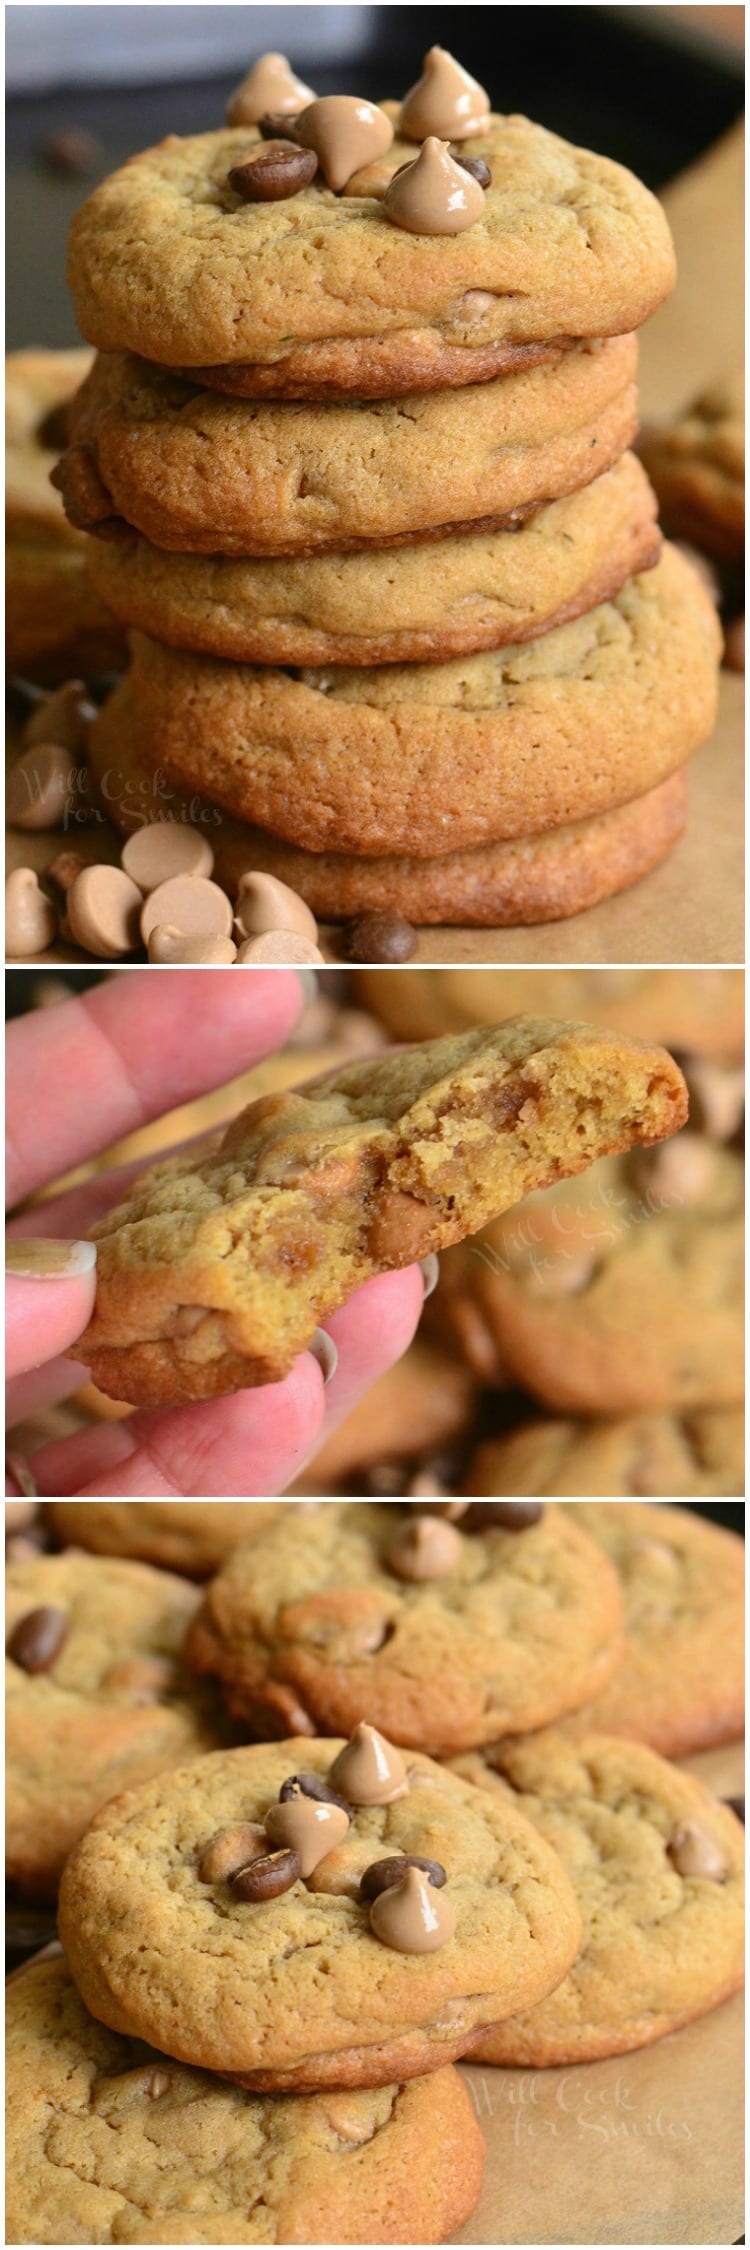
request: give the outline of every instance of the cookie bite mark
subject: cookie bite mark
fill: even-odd
[[[138,1404],[215,1396],[282,1377],[328,1315],[372,1274],[404,1266],[474,1231],[486,1218],[548,1182],[578,1171],[607,1150],[661,1139],[685,1121],[686,1089],[679,1069],[664,1051],[596,1033],[586,1027],[519,1018],[492,1032],[473,1032],[351,1067],[301,1091],[267,1097],[240,1114],[197,1164],[187,1154],[139,1176],[126,1199],[96,1225],[98,1286],[95,1313],[77,1348],[101,1389]]]

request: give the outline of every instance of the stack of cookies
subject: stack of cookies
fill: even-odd
[[[73,441],[58,472],[70,520],[88,533],[93,584],[132,635],[132,668],[93,729],[93,772],[124,800],[121,823],[163,817],[165,789],[221,810],[216,869],[230,892],[248,865],[280,877],[326,920],[383,908],[421,922],[510,924],[565,917],[628,884],[663,856],[685,824],[685,763],[713,725],[719,633],[712,604],[682,555],[661,545],[650,486],[630,447],[637,427],[635,331],[673,287],[674,265],[667,225],[655,200],[621,166],[573,148],[522,117],[490,115],[488,96],[441,48],[430,49],[422,78],[400,105],[314,95],[277,55],[262,57],[230,104],[228,129],[190,140],[168,138],[98,187],[73,224],[69,271],[79,325],[100,354],[79,398]]]
[[[21,1815],[21,1856],[58,1801],[42,1730],[68,1723],[75,1758],[129,1730],[129,1789],[106,1803],[96,1775],[61,1877],[58,1945],[21,1966],[9,1990],[10,2241],[435,2243],[469,2217],[482,2187],[483,2139],[457,2059],[526,2070],[588,2062],[648,2045],[726,2000],[742,1982],[743,1830],[733,1808],[669,1758],[736,1738],[742,1726],[742,1549],[739,1541],[676,1509],[461,1505],[430,1512],[412,1506],[255,1504],[217,1508],[141,1503],[50,1505],[44,1530],[88,1545],[11,1565],[9,1778]],[[153,1750],[161,1705],[190,1693],[219,1695],[242,1747],[184,1745],[190,1762],[133,1773],[136,1702]],[[98,1573],[102,1596],[118,1587],[113,1644],[94,1601]],[[154,1656],[159,1586],[171,1662]],[[164,1573],[176,1560],[207,1584],[202,1595]],[[180,1606],[188,1627],[179,1662],[173,1634]]]

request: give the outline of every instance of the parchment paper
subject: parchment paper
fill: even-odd
[[[740,1994],[710,2014],[650,2048],[586,2066],[530,2072],[461,2065],[487,2143],[487,2164],[482,2195],[471,2221],[451,2240],[466,2244],[732,2244],[743,2233],[743,2002]],[[723,1795],[744,1789],[744,1758],[741,1744],[684,1761],[686,1767]]]

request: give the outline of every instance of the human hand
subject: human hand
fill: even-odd
[[[12,1206],[134,1128],[238,1074],[283,1045],[301,1013],[305,991],[295,971],[257,968],[231,979],[213,970],[126,970],[50,1010],[30,1014],[9,1026],[7,1071],[8,1187]],[[30,1466],[43,1496],[264,1497],[281,1492],[373,1381],[405,1351],[419,1320],[424,1292],[422,1273],[414,1266],[367,1282],[325,1325],[338,1353],[338,1366],[326,1386],[321,1365],[308,1350],[281,1383],[177,1408],[141,1410],[41,1446]],[[30,1279],[10,1272],[6,1293],[8,1356],[7,1426],[74,1392],[86,1378],[86,1368],[60,1356],[83,1333],[94,1305],[93,1246],[78,1239],[121,1196],[135,1165],[98,1175],[10,1222],[11,1255],[27,1260],[24,1239],[45,1237]],[[52,1242],[58,1271],[45,1274]]]

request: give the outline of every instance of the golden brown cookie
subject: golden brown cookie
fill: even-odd
[[[89,570],[93,583],[123,624],[143,630],[172,645],[250,663],[317,665],[439,660],[485,648],[529,640],[616,595],[628,578],[657,562],[660,550],[653,493],[634,455],[626,454],[613,468],[580,491],[539,509],[511,532],[479,533],[363,553],[265,559],[166,553],[141,537],[130,541],[89,541]]]
[[[504,1436],[483,1441],[475,1451],[463,1489],[473,1495],[532,1496],[599,1495],[613,1498],[628,1495],[668,1497],[677,1491],[685,1499],[744,1495],[744,1413],[740,1407],[696,1412],[680,1417],[669,1415],[586,1421],[543,1419],[525,1422]]]
[[[122,542],[130,525],[160,549],[215,556],[303,556],[427,541],[515,520],[516,514],[584,486],[612,466],[631,442],[637,426],[636,339],[622,336],[592,349],[582,346],[561,353],[556,365],[504,377],[464,392],[429,393],[404,400],[317,405],[227,400],[121,354],[98,358],[77,405],[73,441],[58,470],[66,508],[76,526]]]
[[[581,1183],[562,1182],[489,1224],[478,1241],[445,1259],[433,1317],[465,1350],[474,1372],[492,1380],[492,1358],[554,1413],[613,1417],[741,1405],[743,1396],[743,1167],[737,1155],[687,1133],[662,1155],[610,1159],[592,1169]]]
[[[545,1733],[525,1743],[499,1745],[486,1756],[457,1761],[460,1771],[505,1803],[508,1794],[557,1852],[571,1879],[582,1914],[584,1935],[579,1957],[556,1991],[533,2010],[505,2020],[480,2048],[477,2060],[524,2069],[583,2062],[647,2046],[719,2004],[742,1985],[744,1969],[744,1835],[740,1821],[699,1782],[639,1745],[589,1733],[573,1746],[562,1734]]]
[[[9,2196],[6,2239],[15,2243],[283,2243],[353,2240],[439,2242],[463,2222],[478,2199],[485,2149],[468,2091],[457,2072],[448,2066],[425,2080],[345,2095],[323,2094],[268,2103],[207,2074],[192,2071],[136,2041],[109,2031],[88,2014],[59,1950],[56,1957],[31,1960],[11,1981],[7,1996],[7,2064]]]
[[[467,2051],[511,2007],[530,2005],[564,1974],[578,1948],[580,1921],[571,1886],[555,1854],[512,1804],[501,1804],[415,1752],[407,1760],[404,1793],[385,1803],[355,1804],[350,1828],[304,1880],[297,1876],[283,1894],[248,1903],[204,1863],[209,1841],[238,1824],[262,1824],[287,1780],[308,1773],[326,1783],[343,1742],[306,1736],[217,1755],[113,1801],[69,1861],[61,1894],[60,1929],[78,1989],[94,2016],[127,2036],[147,2039],[160,2050],[268,2093],[387,2084],[421,2075]],[[372,1862],[405,1854],[426,1857],[446,1873],[440,1902],[455,1919],[455,1935],[432,1951],[401,1951],[377,1938],[359,1880]]]
[[[390,968],[357,972],[357,991],[395,1039],[407,1041],[460,1031],[521,1011],[578,1016],[636,1036],[650,1037],[687,1053],[736,1063],[744,1052],[744,972],[740,969],[660,969],[628,968],[410,968],[408,978]]]
[[[6,360],[6,669],[52,680],[68,673],[105,670],[124,661],[124,634],[89,583],[85,561],[86,543],[65,518],[60,498],[50,485],[50,473],[69,439],[68,408],[91,363],[91,354],[82,350],[58,352],[33,350],[11,353]]]
[[[390,222],[381,200],[393,172],[415,156],[415,144],[397,135],[388,151],[336,194],[315,181],[291,201],[243,204],[227,184],[229,169],[259,141],[257,127],[228,129],[187,139],[174,137],[136,157],[96,188],[73,222],[67,271],[81,333],[103,351],[130,350],[168,367],[193,367],[222,385],[242,369],[243,386],[252,389],[256,362],[264,380],[286,391],[344,390],[358,396],[463,382],[502,370],[518,346],[623,333],[641,324],[674,286],[674,257],[666,220],[654,198],[623,167],[566,143],[523,117],[492,116],[486,132],[465,141],[464,153],[489,164],[492,174],[480,223],[453,237],[416,237]],[[386,106],[396,126],[399,105]]]
[[[716,707],[719,630],[713,605],[682,556],[667,547],[656,569],[630,582],[614,600],[528,644],[440,664],[285,673],[224,664],[133,635],[132,693],[143,764],[183,790],[197,789],[233,813],[309,850],[433,857],[559,826],[604,812],[652,789],[684,763],[711,730]]]
[[[301,1733],[350,1731],[365,1716],[395,1741],[441,1756],[545,1724],[578,1706],[609,1680],[622,1653],[622,1606],[615,1572],[564,1509],[546,1508],[529,1528],[441,1524],[392,1503],[321,1501],[317,1509],[284,1511],[253,1546],[235,1550],[211,1585],[186,1642],[186,1656],[200,1673],[219,1678],[229,1711],[261,1736],[276,1735],[292,1725]],[[448,1547],[436,1560],[420,1544],[425,1531]],[[402,1555],[401,1542],[416,1537],[418,1552]]]
[[[281,1502],[240,1503],[118,1502],[48,1503],[44,1513],[60,1544],[70,1543],[101,1555],[134,1558],[199,1579],[212,1575],[236,1542],[250,1540],[277,1512]]]
[[[570,917],[634,882],[665,856],[684,830],[688,796],[686,776],[681,768],[655,789],[610,812],[529,837],[428,859],[391,855],[362,858],[331,852],[311,853],[191,797],[169,792],[170,815],[196,820],[213,812],[210,830],[217,877],[234,896],[240,876],[250,867],[275,875],[302,896],[318,919],[337,921],[370,908],[404,913],[412,923],[467,923],[479,926],[530,924]],[[164,800],[136,748],[132,690],[126,681],[97,721],[88,764],[105,811],[127,834],[138,819],[159,819]]]
[[[718,557],[741,562],[744,554],[745,501],[744,492],[744,383],[741,374],[722,380],[701,394],[673,424],[645,432],[639,449],[654,485],[664,518],[673,534]]]
[[[625,1607],[626,1647],[621,1669],[597,1699],[566,1726],[599,1728],[613,1734],[631,1736],[672,1758],[741,1738],[744,1724],[744,1548],[737,1536],[677,1507],[658,1507],[632,1502],[571,1503],[575,1520],[599,1544],[619,1573]]]
[[[281,1378],[311,1341],[316,1325],[375,1273],[403,1267],[469,1232],[549,1179],[580,1170],[605,1150],[658,1140],[678,1129],[685,1116],[686,1088],[668,1053],[578,1027],[516,1019],[492,1032],[474,1033],[355,1064],[319,1082],[253,1103],[197,1156],[193,1149],[139,1175],[121,1202],[96,1223],[97,1291],[94,1315],[75,1348],[102,1390],[141,1404],[212,1396]]]
[[[64,1860],[96,1811],[115,1791],[219,1745],[224,1737],[218,1714],[204,1696],[196,1697],[195,1684],[179,1658],[182,1642],[198,1601],[194,1588],[184,1581],[135,1563],[98,1559],[75,1550],[10,1564],[6,1581],[6,1867],[11,1880],[43,1896],[54,1896]]]

